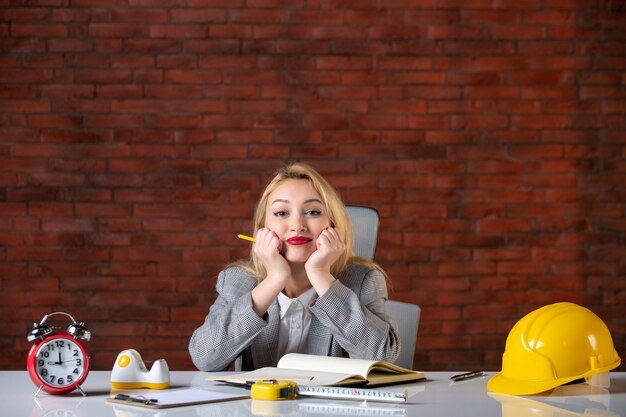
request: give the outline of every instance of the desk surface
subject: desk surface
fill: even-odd
[[[0,408],[2,416],[25,417],[187,417],[288,416],[446,416],[515,417],[519,416],[554,417],[592,416],[603,417],[626,416],[626,373],[611,373],[611,388],[603,389],[582,384],[560,387],[545,395],[529,397],[518,397],[495,394],[487,391],[486,383],[493,372],[484,377],[461,382],[451,383],[448,378],[454,373],[444,372],[427,372],[428,381],[404,385],[397,389],[407,389],[410,397],[407,403],[399,404],[304,398],[292,401],[271,402],[247,399],[235,401],[159,410],[146,410],[135,407],[113,405],[105,401],[110,395],[109,379],[110,371],[92,371],[82,386],[87,396],[74,392],[64,396],[53,396],[42,392],[34,399],[36,388],[30,380],[26,371],[0,371]],[[230,392],[247,392],[240,388],[219,386],[205,380],[206,372],[170,372],[172,388],[199,387]]]

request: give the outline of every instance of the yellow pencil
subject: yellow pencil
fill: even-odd
[[[238,234],[237,237],[241,239],[249,241],[254,243],[257,240],[253,237],[247,236],[248,235]]]

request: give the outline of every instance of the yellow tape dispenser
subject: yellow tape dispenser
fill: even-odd
[[[278,400],[287,400],[296,398],[296,383],[292,381],[276,380],[264,380],[255,382],[251,387],[251,395],[253,399],[277,401]]]

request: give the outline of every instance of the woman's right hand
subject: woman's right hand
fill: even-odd
[[[291,274],[291,270],[288,262],[281,253],[282,243],[275,233],[266,228],[258,230],[255,237],[256,241],[253,245],[253,250],[260,260],[267,272],[267,276],[253,289],[251,293],[253,309],[262,318],[271,304],[285,287]]]
[[[253,249],[265,268],[267,273],[267,278],[283,281],[285,286],[287,281],[291,274],[291,269],[289,264],[281,252],[283,243],[274,232],[267,228],[263,228],[258,230],[255,237],[256,239]]]

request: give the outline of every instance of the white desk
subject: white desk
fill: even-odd
[[[532,397],[519,397],[500,395],[487,392],[486,382],[493,373],[481,378],[450,384],[449,377],[453,374],[448,372],[427,372],[428,381],[401,386],[411,395],[407,403],[397,404],[304,398],[292,401],[269,402],[250,399],[204,405],[157,410],[151,410],[110,404],[104,401],[109,395],[109,371],[92,371],[83,385],[86,397],[77,392],[64,396],[52,396],[42,392],[35,400],[36,387],[30,380],[26,371],[0,371],[0,413],[3,417],[182,417],[292,416],[417,416],[421,417],[444,416],[511,417],[524,416],[545,417],[549,416],[568,417],[578,416],[593,417],[626,417],[626,373],[611,373],[611,389],[605,390],[581,384],[557,388],[549,394]],[[172,388],[189,386],[210,388],[232,392],[246,392],[240,388],[218,386],[203,379],[207,374],[199,372],[170,372]]]

